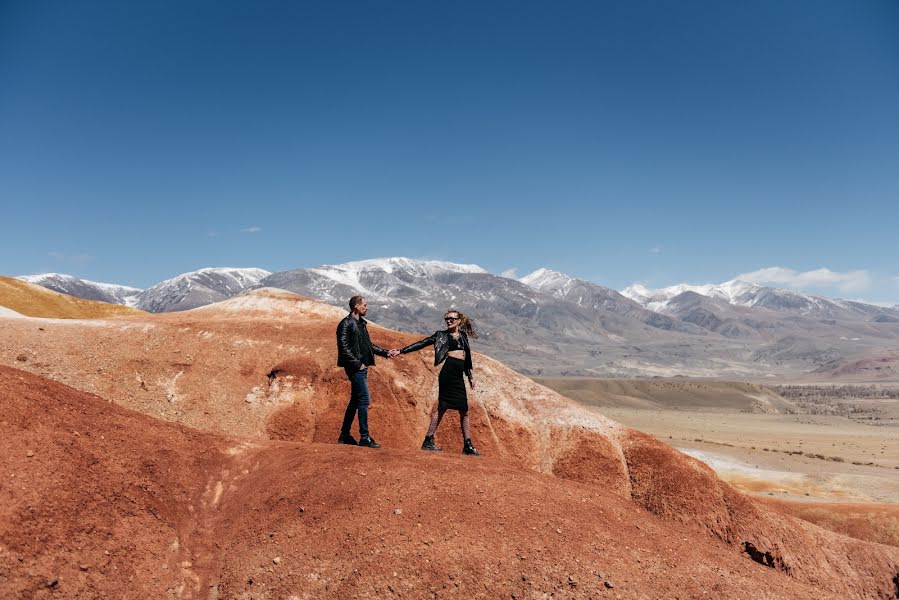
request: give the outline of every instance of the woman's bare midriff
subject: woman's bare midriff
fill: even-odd
[[[465,354],[464,350],[453,350],[448,352],[448,356],[450,357],[459,359],[464,360],[465,358]]]

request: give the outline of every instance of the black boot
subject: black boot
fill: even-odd
[[[354,446],[358,445],[356,440],[349,434],[340,434],[338,441],[339,444],[345,444]]]
[[[430,451],[435,452],[439,452],[443,449],[435,445],[434,436],[426,435],[421,447],[422,450]]]
[[[474,447],[470,438],[464,439],[463,453],[467,455],[480,456],[480,452]]]
[[[361,436],[358,445],[364,447],[372,448],[376,449],[381,447],[371,436],[365,435],[366,436]]]

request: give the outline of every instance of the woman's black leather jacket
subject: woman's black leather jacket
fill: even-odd
[[[402,354],[418,351],[433,344],[435,348],[435,366],[440,364],[446,359],[448,352],[449,332],[445,330],[435,332],[433,335],[413,343],[401,349]],[[464,371],[466,376],[471,380],[473,367],[470,347],[467,336],[463,330],[461,336],[462,344],[465,350],[465,364]]]

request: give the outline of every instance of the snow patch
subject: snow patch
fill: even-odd
[[[17,312],[4,306],[0,306],[0,317],[19,318],[30,318]]]

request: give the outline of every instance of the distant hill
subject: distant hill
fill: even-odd
[[[139,314],[143,312],[134,308],[113,304],[83,299],[60,293],[14,278],[0,276],[0,306],[25,316],[32,317],[83,319]]]
[[[43,273],[45,274],[21,276],[18,279],[50,289],[54,291],[89,300],[94,300],[103,302],[128,306],[136,306],[139,296],[143,290],[128,286],[90,281],[66,274],[52,273]]]
[[[808,375],[808,379],[824,379],[843,382],[854,382],[899,381],[899,350],[892,349],[878,352],[873,352],[847,359],[837,359]]]
[[[654,409],[700,410],[719,410],[723,409],[762,413],[776,413],[787,412],[794,408],[794,404],[761,385],[746,383],[715,381],[634,379],[620,380],[593,378],[572,377],[568,378],[533,378],[539,383],[567,397],[586,405],[604,407]]]
[[[171,279],[160,282],[144,291],[137,298],[136,307],[149,312],[167,312],[192,309],[230,298],[255,285],[271,273],[263,269],[255,268],[207,268],[183,274]]]

